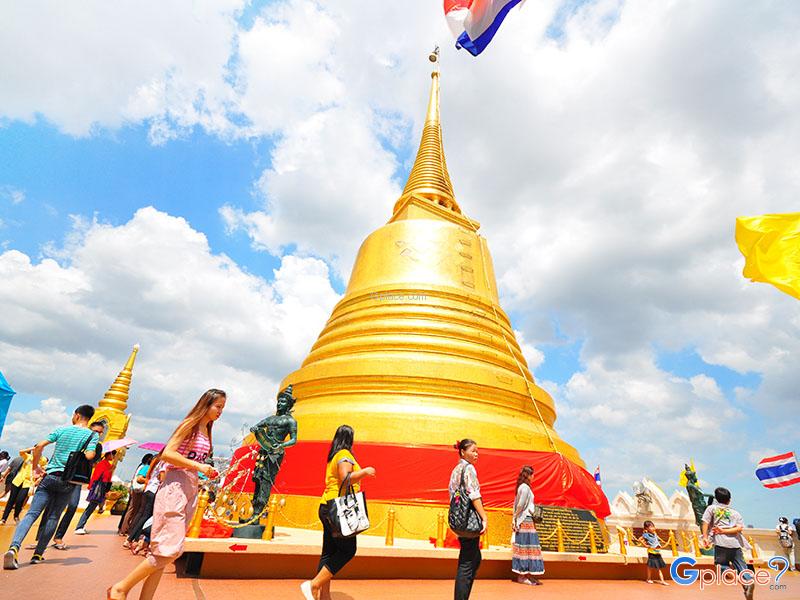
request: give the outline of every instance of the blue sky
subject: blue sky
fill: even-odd
[[[800,150],[785,133],[800,125],[792,110],[792,43],[796,11],[783,8],[754,21],[748,10],[714,2],[682,11],[656,3],[643,7],[580,1],[525,4],[478,61],[453,50],[438,8],[419,3],[413,13],[425,16],[401,38],[391,29],[398,7],[261,2],[186,10],[149,4],[136,9],[165,27],[142,27],[121,14],[118,24],[73,32],[68,46],[33,48],[20,32],[27,17],[40,40],[62,31],[57,14],[40,23],[20,9],[8,38],[26,50],[22,63],[0,62],[10,90],[0,96],[0,254],[19,291],[3,297],[0,307],[13,316],[0,333],[0,368],[18,390],[4,444],[47,425],[36,411],[95,399],[107,387],[133,341],[143,341],[141,375],[133,393],[149,413],[137,435],[156,436],[180,411],[172,400],[193,393],[195,374],[223,370],[246,402],[231,411],[225,435],[232,437],[292,365],[302,360],[344,287],[359,241],[387,219],[415,152],[429,82],[425,55],[432,39],[442,45],[445,148],[458,199],[466,213],[482,222],[495,263],[504,306],[529,347],[536,378],[548,387],[560,412],[556,428],[593,466],[599,462],[611,496],[645,474],[672,492],[681,462],[694,458],[708,484],[729,483],[756,524],[769,525],[783,507],[800,505],[799,491],[766,492],[752,479],[754,456],[797,448],[800,437],[784,415],[798,407],[798,376],[790,357],[800,350],[796,303],[768,286],[748,284],[740,277],[741,261],[731,235],[735,215],[790,211],[797,191],[790,158]],[[133,246],[141,238],[143,256],[130,289],[114,274],[127,247],[115,245],[115,238]],[[191,258],[194,277],[210,284],[181,296],[182,270],[177,251]],[[93,48],[128,36],[141,44],[98,59]],[[57,50],[75,68],[67,80],[46,59]],[[144,308],[124,304],[141,290]],[[168,24],[185,26],[185,35],[171,36]],[[63,323],[53,323],[53,307],[63,307]],[[197,316],[194,328],[181,321],[186,312]],[[75,339],[75,352],[65,351],[63,339]],[[59,262],[58,270],[40,262],[49,256]],[[731,27],[744,33],[732,42]]]
[[[207,236],[214,251],[226,254],[254,273],[269,277],[278,263],[268,255],[251,252],[245,235],[228,235],[217,211],[223,203],[232,203],[251,209],[256,208],[252,185],[269,161],[270,140],[223,141],[200,131],[162,146],[153,146],[148,140],[148,127],[130,127],[114,132],[102,132],[87,138],[77,139],[62,134],[43,119],[35,124],[11,123],[0,130],[0,179],[4,186],[25,191],[25,200],[16,205],[6,201],[0,207],[0,216],[6,224],[3,234],[5,244],[34,256],[39,256],[47,243],[60,245],[71,226],[71,214],[117,225],[130,219],[135,210],[144,205],[151,205],[170,214],[182,217]]]

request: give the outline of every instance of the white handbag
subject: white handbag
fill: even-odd
[[[332,531],[334,537],[350,537],[367,530],[370,526],[365,495],[361,491],[355,492],[350,480],[349,473],[340,487],[340,495],[343,487],[346,493],[327,502]]]

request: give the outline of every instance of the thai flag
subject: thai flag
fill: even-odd
[[[489,44],[509,11],[523,0],[444,0],[444,11],[449,25],[457,39],[456,47],[466,49],[474,56],[480,54]]]
[[[766,488],[780,488],[795,484],[800,483],[800,470],[794,452],[789,452],[777,456],[769,457],[762,459],[758,464],[756,471],[756,476]]]
[[[595,481],[598,486],[602,487],[601,477],[600,472],[600,468],[601,467],[597,466],[594,472],[594,477]]]

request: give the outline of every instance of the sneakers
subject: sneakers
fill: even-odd
[[[18,559],[18,548],[12,547],[4,554],[3,565],[3,569],[8,570],[15,570],[19,568]]]
[[[84,529],[86,528],[79,528],[74,531],[74,533],[77,535],[86,535],[88,532]]]
[[[44,561],[45,560],[43,556],[39,554],[34,554],[30,561],[30,564],[38,564]]]

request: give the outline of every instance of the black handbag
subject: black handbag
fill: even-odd
[[[544,518],[544,511],[542,505],[535,505],[534,510],[532,515],[532,519],[535,524],[539,524],[543,522]]]
[[[458,537],[465,538],[478,538],[483,527],[482,520],[478,514],[472,502],[464,485],[464,472],[468,465],[465,465],[462,469],[459,487],[456,491],[450,501],[448,520],[449,527]]]
[[[85,453],[87,447],[94,433],[90,431],[89,435],[80,449],[70,453],[61,477],[64,482],[81,485],[88,484],[90,480],[92,469],[92,464],[90,460],[86,458]]]

